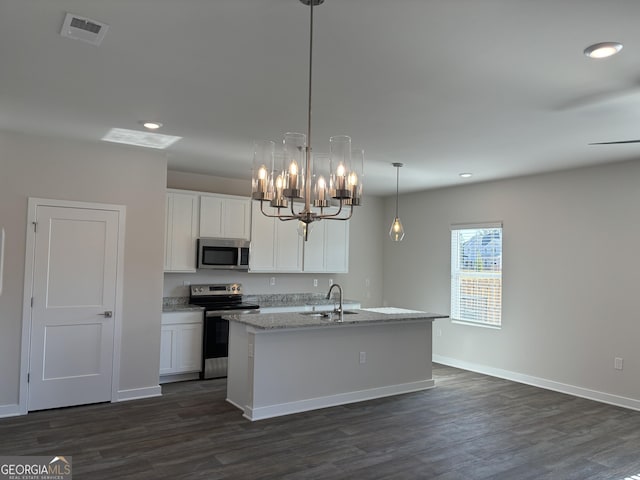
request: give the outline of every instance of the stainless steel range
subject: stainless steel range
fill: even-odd
[[[242,285],[238,283],[231,284],[211,284],[191,285],[189,303],[195,305],[205,307],[203,339],[203,369],[200,377],[205,379],[227,377],[228,353],[228,339],[229,325],[228,321],[223,319],[222,315],[233,313],[259,313],[259,305],[243,302]]]

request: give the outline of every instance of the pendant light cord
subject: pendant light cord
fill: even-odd
[[[397,172],[396,193],[396,211],[395,218],[397,219],[398,218],[398,214],[399,194],[399,168],[403,166],[405,164],[397,162],[395,162],[391,164],[395,167],[396,167]]]
[[[311,116],[312,94],[312,68],[313,46],[313,16],[314,0],[310,0],[310,29],[309,52],[309,70],[308,93],[308,118],[307,139],[308,151],[310,151],[311,145]]]
[[[399,166],[396,166],[397,172],[397,179],[396,198],[396,213],[395,217],[398,218],[398,214],[399,194]]]
[[[310,209],[311,185],[311,121],[312,89],[313,35],[313,18],[314,0],[310,0],[310,20],[309,55],[309,68],[308,91],[308,109],[307,140],[305,174],[305,209],[308,213]]]

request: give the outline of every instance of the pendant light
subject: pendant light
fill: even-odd
[[[325,0],[298,0],[309,8],[310,26],[309,44],[307,134],[289,132],[284,135],[281,151],[276,151],[274,142],[266,142],[258,146],[254,153],[252,183],[252,199],[260,201],[260,212],[267,217],[274,217],[284,221],[299,221],[298,232],[307,240],[313,222],[321,220],[350,220],[354,207],[361,205],[364,159],[362,150],[352,150],[350,137],[345,135],[332,136],[329,143],[330,155],[312,154],[311,143],[311,110],[314,7],[322,4]],[[276,158],[282,159],[282,165],[276,165]],[[322,161],[325,156],[328,166]],[[272,210],[267,210],[264,206],[269,206]],[[335,204],[337,210],[331,208]]]
[[[402,241],[404,237],[405,233],[398,213],[399,195],[399,168],[403,167],[403,163],[394,162],[392,164],[397,170],[396,201],[395,216],[390,229],[389,235],[393,241],[398,242]]]

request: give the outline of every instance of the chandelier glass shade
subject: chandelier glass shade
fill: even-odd
[[[307,126],[307,134],[291,132],[285,133],[279,145],[272,141],[261,142],[254,149],[252,176],[252,198],[260,202],[261,211],[265,216],[278,218],[283,221],[297,220],[302,224],[298,230],[307,241],[311,223],[320,220],[347,220],[351,218],[354,206],[362,205],[364,154],[363,150],[352,150],[351,137],[344,135],[331,136],[329,140],[329,153],[313,153],[311,147],[311,103],[312,81],[313,25],[313,8],[325,0],[299,0],[310,8],[309,72]]]

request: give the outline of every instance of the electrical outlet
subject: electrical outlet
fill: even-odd
[[[370,279],[368,276],[365,280],[365,287],[368,288],[370,287]]]
[[[442,330],[441,328],[437,328],[436,333],[437,337],[441,337],[442,335]]]
[[[276,284],[276,279],[275,277],[271,277],[270,280],[270,284],[271,286],[275,286]]]
[[[313,286],[316,287],[318,286],[318,279],[313,279]]]
[[[188,280],[184,280],[183,282],[183,286],[190,286],[191,284],[192,283]]]
[[[366,352],[359,352],[359,363],[362,364],[366,363]]]
[[[623,370],[623,358],[617,357],[615,357],[614,360],[614,368],[617,370]]]
[[[331,278],[328,280],[329,286],[333,285],[333,283],[334,283],[332,278]]]

